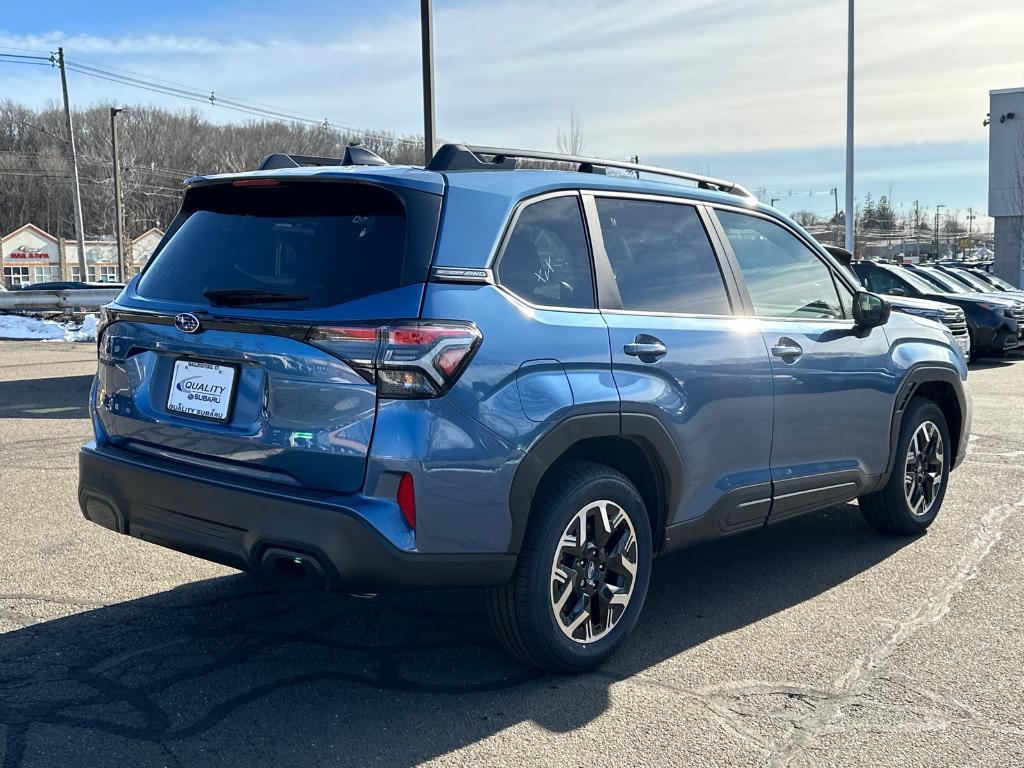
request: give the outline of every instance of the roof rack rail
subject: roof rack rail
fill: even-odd
[[[350,166],[354,165],[373,166],[389,165],[388,162],[373,152],[359,145],[350,144],[346,146],[345,153],[342,158],[337,158],[280,153],[273,153],[266,156],[260,163],[257,170],[269,170],[310,166]]]
[[[737,183],[694,173],[622,161],[578,156],[548,152],[456,144],[444,144],[425,168],[436,171],[477,170],[515,170],[517,166],[516,159],[526,159],[577,164],[579,172],[604,174],[607,167],[669,177],[695,182],[700,189],[712,189],[745,197],[755,197],[747,189]]]

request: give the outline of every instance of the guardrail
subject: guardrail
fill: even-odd
[[[20,290],[0,292],[0,311],[23,310],[57,310],[81,308],[86,309],[96,309],[114,300],[121,292],[121,287],[112,289],[52,290]]]

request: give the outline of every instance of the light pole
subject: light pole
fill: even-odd
[[[121,194],[116,123],[116,117],[123,109],[111,107],[110,112],[111,140],[113,171],[113,180],[115,207],[115,227],[117,247],[118,279],[122,282],[126,282],[126,267],[124,251],[122,198]]]
[[[433,156],[435,135],[434,106],[434,69],[433,65],[432,0],[421,0],[421,40],[424,120],[424,165],[429,164]]]
[[[835,214],[833,222],[834,224],[834,244],[838,246],[839,244],[839,222],[838,191],[835,186],[831,191],[834,198]]]
[[[936,205],[935,218],[935,248],[936,260],[939,260],[939,215],[940,209],[945,208],[945,205]]]
[[[854,0],[848,0],[848,53],[847,76],[847,108],[845,202],[845,247],[853,253],[854,248],[854,71]]]

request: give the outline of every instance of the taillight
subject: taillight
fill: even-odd
[[[307,341],[342,359],[371,383],[376,383],[379,397],[387,398],[429,398],[444,394],[455,382],[468,363],[483,337],[472,323],[458,322],[396,322],[385,326],[317,326],[308,333]]]
[[[100,362],[105,363],[109,363],[109,355],[105,354],[104,347],[104,333],[111,322],[110,312],[104,304],[99,310],[96,334],[97,352],[97,356]]]

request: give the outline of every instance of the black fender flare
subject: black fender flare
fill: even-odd
[[[572,416],[561,421],[545,433],[528,449],[515,474],[509,496],[509,508],[512,524],[508,553],[517,555],[526,530],[535,494],[547,470],[573,446],[585,440],[604,437],[625,437],[637,441],[651,456],[663,490],[666,519],[671,520],[672,514],[679,506],[682,490],[682,460],[678,450],[668,431],[658,418],[649,414],[615,412]],[[656,548],[661,544],[655,541]]]
[[[885,470],[873,490],[878,490],[886,485],[895,467],[896,453],[904,413],[915,393],[922,384],[933,382],[949,383],[955,391],[962,418],[967,413],[966,398],[959,372],[951,366],[923,362],[912,365],[905,376],[897,392],[890,431],[889,456]],[[961,434],[956,437],[961,448],[965,436]]]

